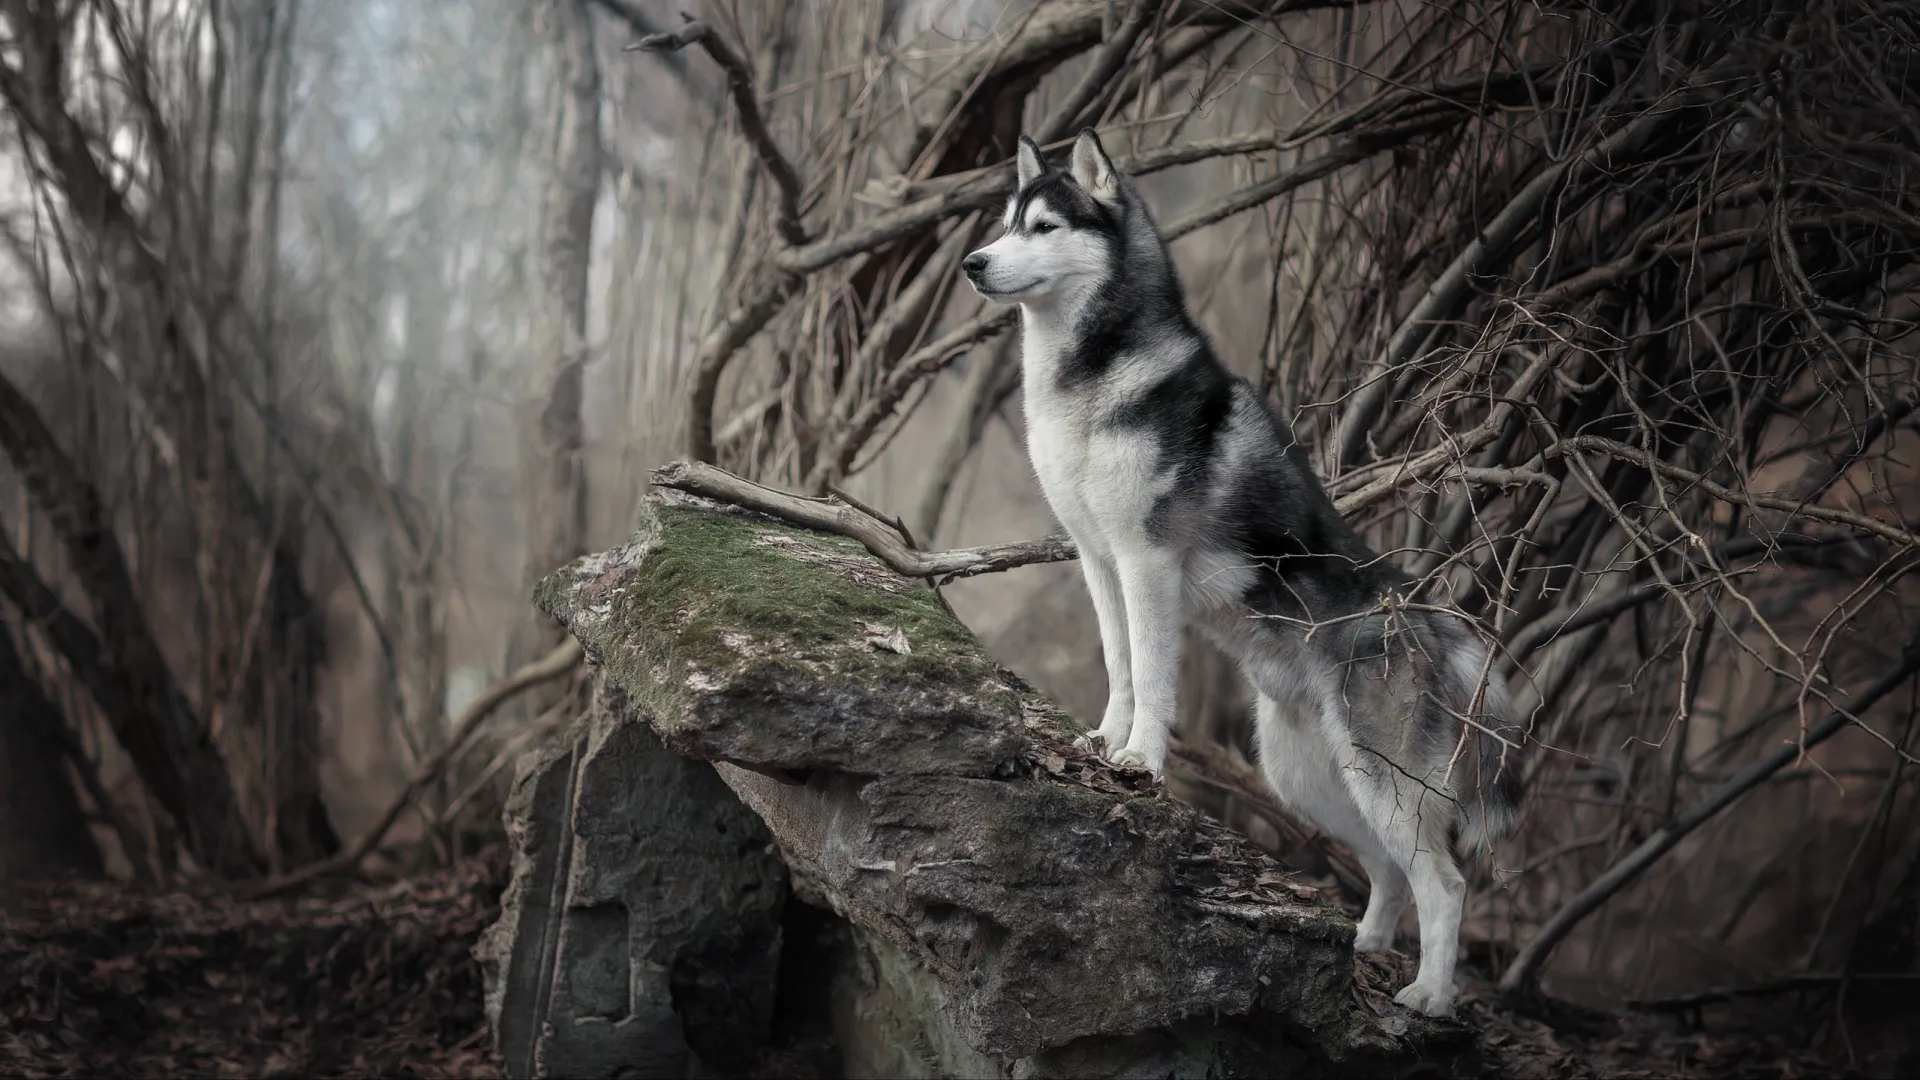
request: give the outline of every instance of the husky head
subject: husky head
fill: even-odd
[[[1037,143],[1021,135],[1016,161],[1018,188],[1003,217],[1004,234],[995,242],[966,256],[962,266],[974,288],[990,301],[1022,303],[1030,308],[1071,307],[1115,278],[1142,226],[1153,247],[1159,248],[1158,238],[1126,179],[1115,168],[1092,129],[1078,135],[1067,170],[1050,167],[1042,160]]]

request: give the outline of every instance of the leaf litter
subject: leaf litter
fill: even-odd
[[[481,973],[470,952],[482,929],[495,920],[508,866],[504,849],[497,846],[446,870],[382,887],[363,887],[337,897],[244,902],[189,892],[144,893],[107,883],[69,882],[21,886],[0,895],[0,1075],[131,1077],[497,1077],[503,1075],[484,1021]]]

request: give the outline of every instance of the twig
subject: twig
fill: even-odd
[[[250,899],[259,899],[281,893],[322,877],[349,871],[376,848],[401,815],[462,749],[477,729],[500,706],[528,689],[568,674],[583,657],[579,641],[570,638],[542,658],[529,663],[488,688],[470,702],[455,723],[451,737],[437,753],[422,763],[401,793],[394,798],[377,822],[350,848],[330,858],[243,889],[241,894]]]
[[[795,274],[777,273],[760,281],[743,304],[728,313],[714,330],[703,339],[694,361],[694,371],[689,392],[687,450],[688,456],[697,461],[711,461],[716,455],[713,428],[713,414],[721,378],[728,364],[741,347],[768,323],[804,285],[805,279]]]
[[[657,23],[645,12],[627,0],[591,0],[610,15],[623,21],[638,35],[649,36],[662,33]],[[697,98],[706,98],[690,75],[690,70],[683,57],[675,50],[665,50],[662,56],[663,61],[685,87]]]
[[[1394,332],[1368,381],[1355,392],[1337,427],[1336,458],[1343,468],[1356,464],[1366,434],[1403,365],[1411,359],[1430,334],[1434,325],[1465,298],[1475,275],[1503,255],[1524,232],[1536,225],[1536,216],[1551,194],[1577,172],[1596,166],[1618,166],[1616,158],[1639,149],[1692,97],[1688,94],[1667,106],[1651,108],[1583,154],[1547,166],[1516,194],[1437,277]]]
[[[1772,996],[1796,991],[1825,988],[1851,982],[1900,982],[1920,980],[1920,973],[1862,973],[1858,974],[1803,974],[1749,986],[1712,988],[1666,998],[1626,1001],[1628,1008],[1650,1012],[1685,1012],[1703,1005],[1728,1002],[1738,999]]]
[[[963,383],[950,424],[925,472],[926,480],[915,519],[917,530],[931,542],[939,530],[948,496],[961,471],[984,436],[992,417],[1020,385],[1021,371],[1013,338],[1005,337],[984,358],[976,355]]]
[[[915,385],[938,372],[979,343],[1012,326],[1017,317],[1017,308],[989,308],[936,340],[899,359],[881,384],[848,422],[846,432],[829,455],[823,455],[822,468],[815,470],[822,478],[831,473],[845,474],[855,457]]]
[[[1376,130],[1365,131],[1339,141],[1323,154],[1283,170],[1259,182],[1229,193],[1215,202],[1170,223],[1163,230],[1164,238],[1170,242],[1207,226],[1261,205],[1340,170],[1397,147],[1420,135],[1429,134],[1459,126],[1468,117],[1446,114],[1429,120]]]
[[[742,130],[779,190],[780,234],[789,246],[799,246],[807,242],[800,209],[803,186],[795,169],[771,136],[755,94],[752,69],[728,43],[703,22],[691,20],[678,32],[650,34],[625,47],[629,51],[677,51],[693,44],[700,44],[726,72],[729,89],[739,115]]]
[[[1852,512],[1808,504],[1802,499],[1736,492],[1689,470],[1671,464],[1635,447],[1602,437],[1581,435],[1567,438],[1545,449],[1542,456],[1557,457],[1580,451],[1597,451],[1628,462],[1699,489],[1724,502],[1756,508],[1773,509],[1816,520],[1845,525],[1870,533],[1909,548],[1920,547],[1920,537],[1901,528]]]
[[[704,463],[681,461],[663,466],[653,472],[653,483],[762,513],[802,526],[841,535],[857,541],[888,566],[904,576],[948,581],[1035,564],[1068,561],[1078,558],[1073,542],[1065,536],[1052,536],[1019,543],[924,553],[910,549],[895,526],[839,499],[802,497],[766,487]]]
[[[1561,908],[1518,954],[1502,975],[1498,989],[1510,995],[1528,986],[1556,945],[1582,921],[1694,830],[1777,772],[1856,721],[1856,717],[1920,669],[1920,631],[1905,645],[1901,663],[1850,701],[1846,708],[1833,711],[1818,725],[1807,730],[1797,744],[1781,747],[1731,778],[1706,799],[1662,825],[1654,834]]]

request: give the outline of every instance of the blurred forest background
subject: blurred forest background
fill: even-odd
[[[993,236],[1022,130],[1054,148],[1090,124],[1157,211],[1203,327],[1301,433],[1342,509],[1380,550],[1439,580],[1494,638],[1531,728],[1524,823],[1471,893],[1467,957],[1592,1006],[1729,988],[1766,1006],[1817,1000],[1795,1023],[1865,1054],[1879,1018],[1912,1009],[1920,910],[1916,548],[1920,398],[1920,4],[1866,0],[1630,0],[1624,3],[1140,0],[0,0],[0,874],[81,873],[155,884],[208,875],[249,882],[347,862],[387,875],[457,860],[494,837],[516,754],[573,719],[577,683],[487,694],[515,672],[569,670],[559,631],[528,604],[533,579],[629,533],[651,467],[685,456],[809,494],[838,489],[900,518],[927,549],[1019,540],[1055,531],[1024,457],[1011,313],[984,307],[954,272],[960,255]],[[1056,563],[952,584],[950,602],[1000,658],[1085,720],[1105,701],[1096,631],[1076,566]],[[1245,697],[1227,664],[1197,644],[1187,662],[1175,789],[1302,866],[1340,868],[1247,781]]]

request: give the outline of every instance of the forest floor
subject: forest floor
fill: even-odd
[[[496,918],[507,859],[495,849],[436,874],[340,896],[245,903],[179,892],[146,894],[108,885],[71,883],[15,889],[0,900],[0,1075],[30,1077],[497,1077],[502,1075],[482,1014],[482,978],[471,951],[480,932]],[[1805,1077],[1860,1075],[1753,1030],[1714,1030],[1664,1016],[1584,1013],[1554,1026],[1493,1009],[1470,983],[1463,1002],[1493,1075],[1519,1080],[1571,1077]],[[1390,989],[1411,974],[1410,961],[1397,957],[1359,963],[1355,990],[1363,1004],[1384,1011]]]

